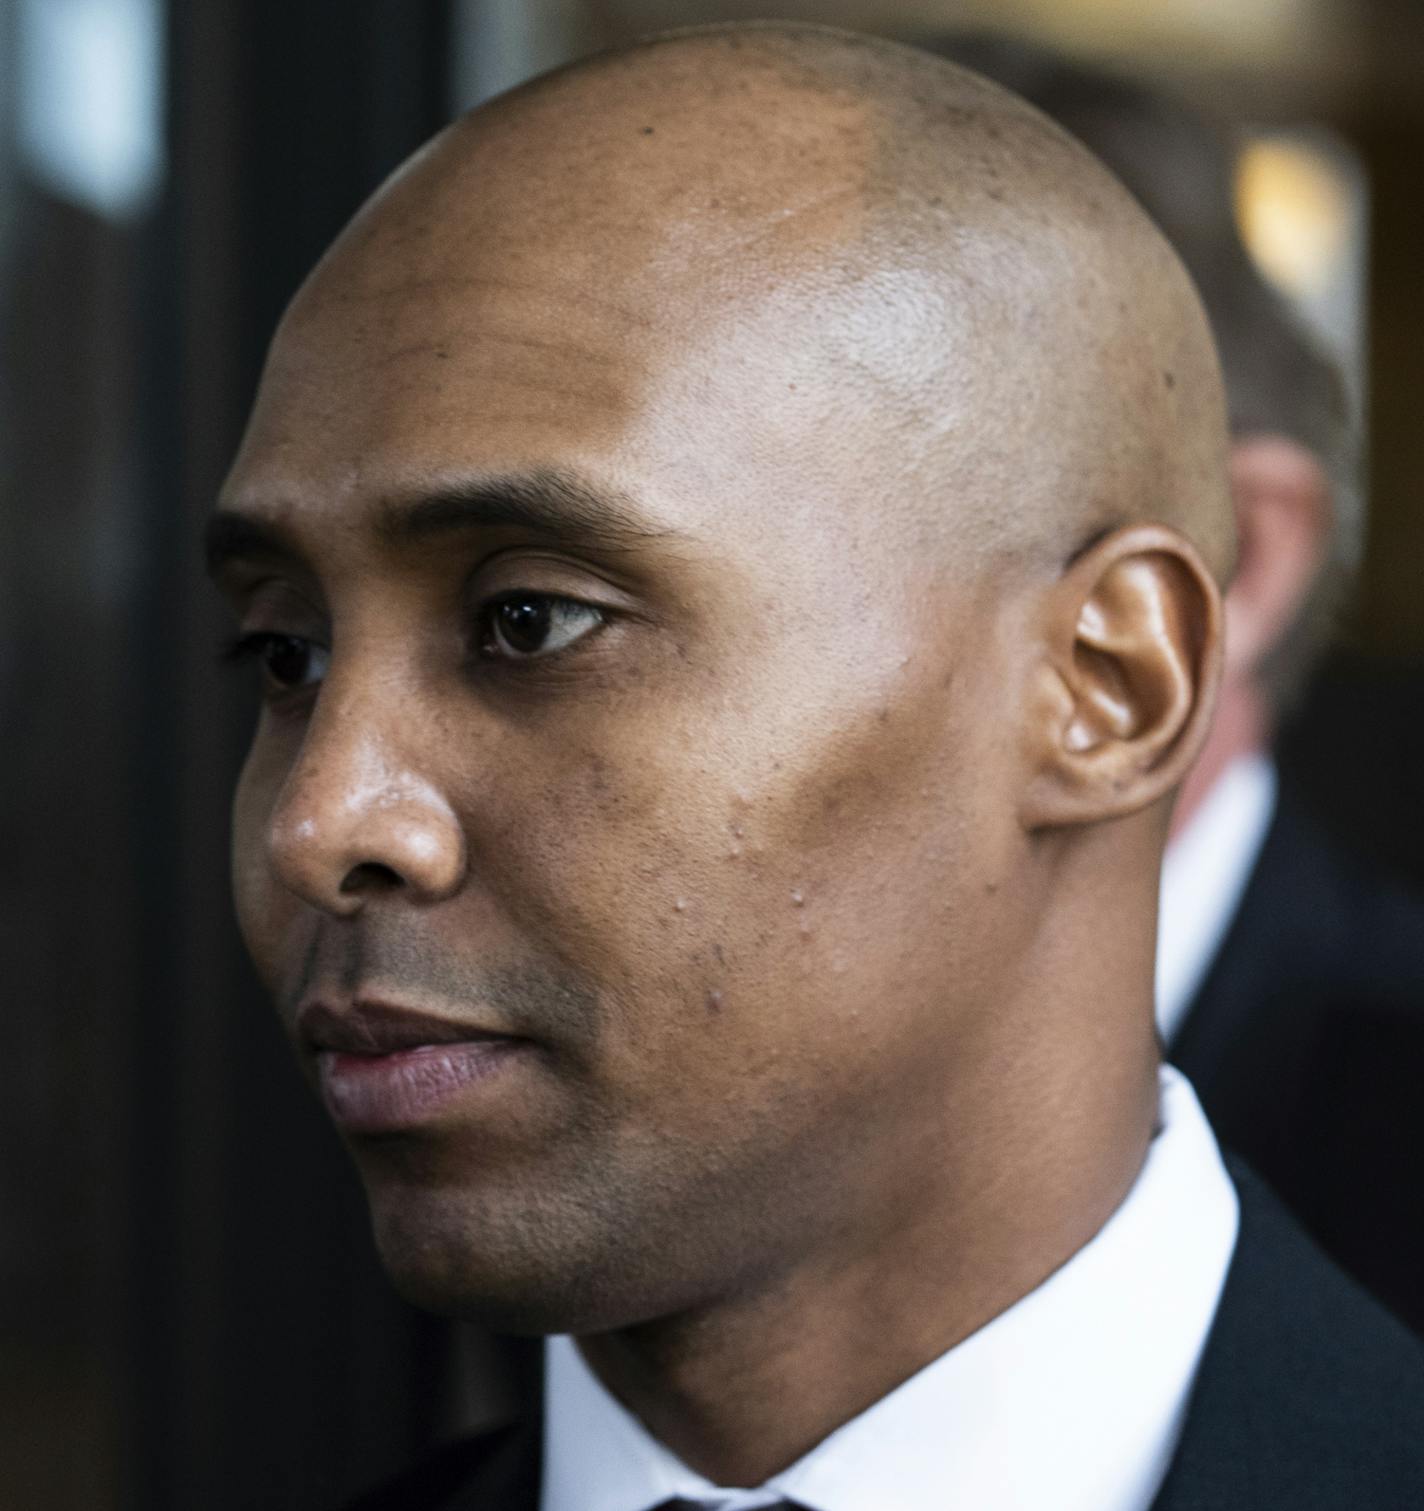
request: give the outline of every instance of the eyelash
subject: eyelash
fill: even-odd
[[[502,607],[524,600],[537,599],[545,602],[583,609],[597,616],[599,623],[594,629],[574,640],[573,647],[596,634],[607,625],[610,617],[608,609],[560,594],[531,592],[526,590],[503,594],[482,604],[475,617],[477,654],[484,660],[501,662],[506,669],[521,668],[531,663],[554,660],[571,651],[572,647],[559,649],[544,655],[533,654],[523,657],[502,657],[486,648],[494,632],[494,617]],[[239,634],[223,642],[219,647],[218,660],[222,665],[236,668],[261,659],[266,652],[280,642],[290,642],[325,649],[307,637],[274,631],[254,631]]]
[[[258,657],[271,641],[279,639],[300,638],[280,635],[274,632],[248,632],[224,639],[220,644],[217,653],[217,660],[221,665],[239,666]]]
[[[300,655],[321,657],[327,654],[325,647],[305,637],[269,631],[257,631],[238,635],[219,650],[219,661],[225,665],[236,666],[252,661],[261,663],[267,654],[283,646],[296,649]],[[266,667],[266,696],[271,701],[296,697],[320,684],[324,674],[311,680],[299,679],[287,682],[275,676],[270,661]]]

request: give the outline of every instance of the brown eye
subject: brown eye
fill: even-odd
[[[261,650],[261,658],[270,681],[279,688],[287,689],[314,684],[324,678],[326,667],[326,652],[309,641],[295,636],[271,635],[266,637]]]
[[[604,621],[604,615],[593,606],[570,599],[539,593],[511,594],[489,606],[481,648],[485,655],[513,660],[526,660],[549,655],[567,647],[599,627]]]
[[[282,692],[319,683],[326,675],[329,653],[325,648],[303,637],[266,632],[257,632],[240,637],[223,652],[222,659],[232,664],[255,659],[261,664],[269,690]]]
[[[534,655],[543,647],[548,635],[551,621],[550,601],[546,598],[527,597],[506,600],[497,606],[495,613],[495,632],[505,648],[522,655]]]

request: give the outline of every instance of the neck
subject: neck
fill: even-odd
[[[900,1151],[901,1193],[851,1232],[847,1252],[815,1255],[743,1292],[694,1312],[580,1340],[584,1356],[608,1389],[684,1462],[720,1486],[753,1487],[788,1467],[836,1430],[1033,1290],[1092,1238],[1121,1203],[1141,1169],[1156,1119],[1158,1058],[1147,995],[1128,1014],[1046,1000],[1040,990],[1034,1023],[1021,1016],[974,1076],[949,1090],[939,1122],[922,1130],[919,1148]],[[1104,1043],[1121,1051],[1105,1061]]]

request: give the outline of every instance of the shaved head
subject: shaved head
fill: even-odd
[[[928,55],[817,28],[776,25],[676,33],[539,79],[456,122],[380,189],[309,279],[281,325],[210,539],[211,561],[264,676],[262,712],[234,806],[234,883],[245,939],[367,1185],[381,1255],[410,1296],[514,1328],[577,1331],[604,1375],[688,1462],[711,1462],[646,1384],[673,1360],[751,1340],[760,1365],[826,1344],[806,1378],[748,1386],[728,1483],[751,1483],[1026,1292],[1096,1232],[1137,1175],[1157,1112],[1151,999],[1156,878],[1171,796],[1200,743],[1220,667],[1220,577],[1231,559],[1221,392],[1200,309],[1171,252],[1122,190],[1061,132],[1006,93]]]
[[[289,328],[335,315],[352,361],[366,361],[373,334],[350,310],[418,309],[434,287],[461,289],[471,314],[463,329],[431,318],[426,340],[442,348],[499,341],[477,318],[481,286],[549,274],[579,302],[645,331],[647,339],[711,361],[732,344],[791,405],[810,388],[852,414],[876,413],[890,457],[865,457],[886,485],[863,496],[882,526],[1050,568],[1105,531],[1141,519],[1182,529],[1220,575],[1232,560],[1231,513],[1224,494],[1224,414],[1212,345],[1194,292],[1175,255],[1128,194],[1078,143],[1016,97],[965,70],[913,49],[834,29],[770,23],[673,32],[543,77],[458,121],[393,178],[337,243],[292,309]]]

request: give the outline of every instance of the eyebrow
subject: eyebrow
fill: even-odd
[[[652,527],[624,495],[591,485],[569,472],[543,470],[528,474],[461,481],[429,492],[415,502],[389,506],[376,526],[379,537],[390,546],[410,545],[473,529],[514,528],[606,550],[620,550],[671,536],[675,532]]]
[[[608,553],[626,551],[642,544],[678,537],[676,531],[652,526],[624,494],[594,486],[565,471],[541,470],[533,473],[465,479],[425,491],[416,499],[384,505],[375,524],[376,539],[389,548],[407,547],[470,531],[512,528],[562,543]],[[239,510],[221,509],[210,518],[205,531],[204,554],[208,574],[217,576],[232,561],[301,561],[304,555],[282,528]]]

